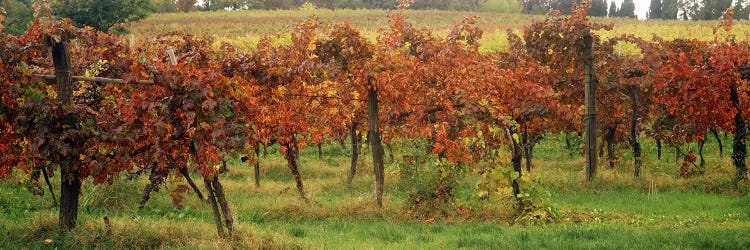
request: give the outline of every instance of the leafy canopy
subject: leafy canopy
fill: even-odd
[[[109,32],[114,25],[145,19],[152,10],[152,6],[150,0],[69,0],[67,1],[58,1],[53,8],[55,16],[70,18],[77,26],[90,26],[97,30],[105,32]]]

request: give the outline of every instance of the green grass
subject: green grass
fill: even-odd
[[[300,201],[283,157],[274,152],[262,159],[262,187],[254,188],[251,168],[234,164],[222,180],[235,216],[237,237],[233,239],[220,239],[216,234],[208,206],[188,193],[180,210],[173,206],[168,192],[183,180],[171,179],[162,191],[154,194],[144,209],[136,209],[145,178],[132,181],[117,179],[114,185],[93,186],[87,181],[82,192],[78,228],[70,234],[60,235],[56,223],[56,209],[50,207],[50,197],[33,196],[24,188],[22,172],[0,181],[0,236],[0,248],[114,248],[138,248],[217,249],[234,248],[395,249],[434,248],[498,249],[747,249],[750,245],[750,201],[747,184],[731,185],[733,173],[727,156],[719,157],[714,141],[706,145],[707,174],[686,179],[677,177],[677,163],[672,158],[657,160],[650,142],[644,139],[645,161],[644,177],[633,178],[626,158],[613,169],[602,168],[599,176],[592,184],[584,180],[580,155],[565,150],[561,135],[549,135],[537,148],[537,159],[533,172],[552,193],[552,206],[558,210],[558,217],[554,222],[531,225],[512,224],[511,209],[495,201],[479,201],[474,198],[476,175],[469,172],[456,188],[456,203],[468,209],[434,221],[410,214],[407,192],[400,189],[397,164],[387,165],[385,204],[381,210],[371,206],[371,185],[370,156],[365,149],[353,187],[343,185],[349,161],[338,145],[324,145],[325,159],[318,161],[316,147],[307,147],[301,154],[301,171],[311,204]],[[112,221],[112,234],[106,234],[102,220],[105,215]],[[396,152],[397,159],[413,150],[404,144]]]

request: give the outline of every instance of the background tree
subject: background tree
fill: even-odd
[[[28,28],[30,24],[33,19],[33,11],[28,4],[15,0],[0,0],[0,6],[6,9],[7,15],[1,24],[4,26],[4,32],[15,35],[19,35],[25,32]]]
[[[616,5],[614,1],[610,3],[610,5],[608,13],[608,17],[614,17],[618,16],[618,10]]]
[[[647,14],[647,18],[650,19],[661,19],[662,17],[662,9],[663,7],[662,0],[651,0],[649,10]]]
[[[393,0],[363,0],[368,7],[371,8],[393,8],[397,5],[396,4],[397,1]]]
[[[703,1],[703,7],[701,10],[701,19],[706,20],[714,20],[719,19],[722,15],[728,8],[732,6],[732,0],[713,0],[709,1]]]
[[[547,12],[549,10],[549,6],[548,1],[544,0],[521,0],[522,8],[522,12],[527,14],[534,13],[538,14]]]
[[[336,5],[336,0],[310,0],[309,2],[313,4],[317,7],[320,8],[335,9]]]
[[[194,9],[197,2],[196,0],[177,0],[176,5],[178,11],[187,12],[188,12]]]
[[[618,12],[618,16],[621,17],[635,18],[635,5],[633,1],[634,0],[624,0]]]
[[[693,20],[701,18],[701,13],[703,5],[703,0],[677,0],[677,6],[680,17],[684,20]]]
[[[66,1],[57,1],[53,8],[54,15],[61,18],[66,17],[71,19],[75,25],[82,26],[90,26],[97,30],[105,32],[109,32],[112,27],[119,24],[140,20],[146,18],[152,9],[151,3],[147,0],[98,0],[94,1],[82,0],[70,0]]]
[[[151,4],[153,7],[153,11],[159,13],[175,12],[177,9],[175,1],[171,0],[151,0]]]
[[[578,3],[581,1],[579,0],[552,0],[554,1],[550,1],[551,10],[552,9],[561,10],[564,14],[571,14],[571,11],[574,3]]]
[[[607,15],[607,4],[606,0],[593,0],[592,2],[592,6],[589,12],[590,17],[591,16],[606,17]]]
[[[737,19],[748,19],[750,15],[750,9],[748,9],[748,5],[747,0],[735,0],[734,11],[734,18]]]
[[[296,6],[294,0],[264,0],[263,3],[263,8],[268,10],[271,9],[291,9],[295,7]]]
[[[677,1],[679,0],[663,0],[662,3],[661,18],[664,19],[677,19],[678,11],[679,7],[678,9]]]

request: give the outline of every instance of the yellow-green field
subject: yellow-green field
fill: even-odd
[[[181,31],[193,33],[207,33],[217,36],[217,42],[226,41],[244,48],[265,35],[287,34],[294,23],[314,15],[326,23],[347,22],[362,32],[364,36],[374,40],[379,29],[388,28],[387,10],[321,10],[284,10],[264,11],[260,10],[244,11],[202,12],[155,14],[145,20],[127,26],[135,35],[142,36],[171,31]],[[405,11],[410,21],[418,27],[428,28],[437,35],[446,35],[452,26],[466,17],[475,16],[479,17],[479,25],[486,32],[482,41],[482,50],[486,52],[501,51],[507,49],[506,30],[520,32],[532,22],[544,20],[544,16],[485,12],[470,12],[427,10]],[[655,35],[668,40],[679,38],[694,38],[704,40],[714,39],[712,31],[718,21],[641,20],[614,18],[593,18],[593,21],[608,24],[614,24],[613,31],[599,31],[598,33],[606,38],[623,34],[630,34],[649,39]],[[750,20],[735,21],[734,31],[738,40],[750,40]]]

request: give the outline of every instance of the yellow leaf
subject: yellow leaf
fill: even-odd
[[[485,99],[480,99],[478,103],[482,106],[487,106],[489,103],[489,101]]]
[[[330,109],[329,110],[329,114],[334,115],[338,113],[339,112],[338,108],[334,107]]]
[[[502,195],[507,195],[512,194],[513,191],[511,187],[506,187],[498,189],[498,193]]]

